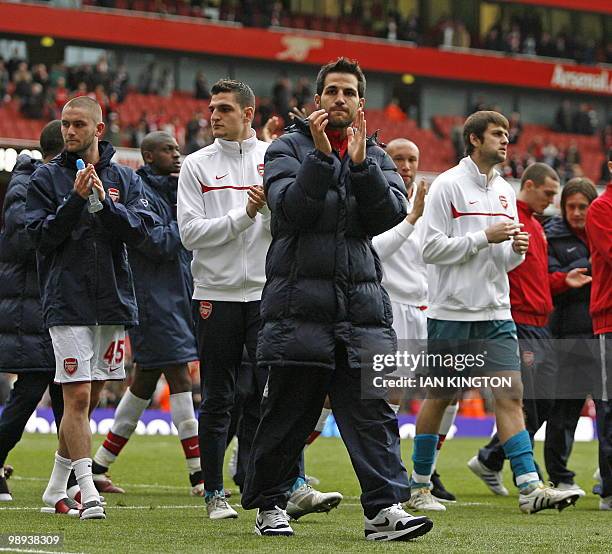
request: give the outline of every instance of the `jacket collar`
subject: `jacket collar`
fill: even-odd
[[[534,212],[527,203],[517,198],[516,201],[517,207],[518,209],[529,217],[531,217],[532,216]]]
[[[111,160],[115,153],[114,147],[108,141],[99,141],[98,146],[99,156],[99,160],[95,165],[96,172],[106,167],[110,164]],[[76,170],[76,161],[81,157],[77,154],[68,152],[64,150],[59,157],[60,164],[68,168]]]
[[[480,170],[470,156],[465,156],[460,162],[460,166],[472,177],[474,181],[478,186],[484,190],[486,190],[488,184],[492,184],[496,178],[500,176],[499,170],[495,169],[492,170],[491,178],[487,183],[487,176],[481,173]]]
[[[160,190],[164,190],[172,186],[176,187],[177,183],[177,177],[173,175],[160,175],[155,173],[149,164],[145,164],[138,169],[136,173],[144,179],[149,184],[155,188]]]
[[[214,141],[220,149],[231,155],[239,155],[242,153],[247,153],[251,152],[256,148],[258,140],[255,131],[251,128],[251,136],[247,139],[241,142],[237,141],[230,141],[218,138]]]
[[[311,139],[311,134],[308,119],[298,119],[296,118],[293,124],[289,126],[285,127],[284,131],[287,133],[298,131],[307,136]],[[379,145],[378,134],[378,130],[368,137],[367,136],[366,145],[371,146]]]

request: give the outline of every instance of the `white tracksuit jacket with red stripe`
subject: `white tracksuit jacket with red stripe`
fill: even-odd
[[[515,192],[496,170],[489,181],[469,156],[462,159],[458,165],[438,176],[432,184],[428,195],[423,218],[423,260],[428,264],[428,318],[443,320],[462,321],[507,320],[511,319],[508,272],[521,264],[525,257],[514,252],[511,241],[495,244],[489,244],[484,230],[493,224],[504,221],[518,221]]]
[[[260,300],[265,280],[265,258],[271,241],[270,226],[270,213],[266,205],[252,220],[246,212],[247,191],[250,186],[263,184],[264,157],[268,144],[257,139],[253,131],[253,137],[241,142],[216,139],[213,144],[187,156],[182,165],[179,178],[177,201],[177,215],[180,234],[183,245],[194,252],[191,268],[194,281],[194,299],[244,302]]]

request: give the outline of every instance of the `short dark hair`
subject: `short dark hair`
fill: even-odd
[[[590,179],[582,177],[575,177],[566,183],[562,190],[560,202],[560,206],[563,219],[566,219],[565,206],[568,198],[577,193],[581,193],[587,198],[589,205],[596,199],[598,195],[597,190],[594,184]]]
[[[366,79],[357,61],[343,57],[339,57],[338,59],[322,66],[317,76],[316,83],[316,93],[320,96],[323,92],[327,75],[331,73],[346,73],[354,75],[357,79],[358,83],[358,92],[359,98],[364,98],[366,86]]]
[[[211,95],[219,94],[224,92],[233,93],[237,101],[241,108],[250,107],[255,108],[256,101],[255,100],[255,95],[251,87],[241,81],[226,79],[220,79],[211,87]]]
[[[53,120],[46,125],[41,132],[39,140],[43,158],[45,158],[59,154],[64,149],[64,142],[61,130],[61,120]]]
[[[173,136],[169,133],[165,131],[154,131],[147,134],[143,139],[141,143],[141,153],[144,157],[144,152],[151,152],[156,149],[159,145],[161,143],[175,140]]]
[[[527,180],[531,180],[538,186],[543,185],[547,177],[549,177],[558,182],[560,181],[558,174],[553,168],[546,164],[540,162],[536,162],[528,166],[522,174],[520,188],[522,189]]]
[[[482,110],[472,114],[465,120],[463,131],[463,136],[466,154],[468,155],[472,154],[475,148],[471,143],[470,138],[471,134],[475,134],[479,140],[483,141],[485,132],[489,124],[492,124],[500,126],[507,130],[509,129],[509,122],[505,116],[495,111]]]

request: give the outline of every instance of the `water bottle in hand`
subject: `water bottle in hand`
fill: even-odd
[[[91,193],[88,198],[88,213],[95,213],[103,209],[103,206],[99,199],[98,191],[93,187],[92,188]],[[86,166],[82,159],[77,159],[76,164],[78,171],[84,170]]]

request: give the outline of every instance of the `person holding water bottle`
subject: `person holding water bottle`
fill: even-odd
[[[59,443],[50,480],[43,495],[44,512],[61,513],[86,519],[102,519],[106,517],[102,501],[92,479],[91,438],[89,415],[96,405],[105,381],[124,379],[125,328],[139,323],[132,276],[128,262],[126,245],[137,245],[146,239],[156,222],[148,207],[140,178],[133,170],[110,161],[115,152],[111,144],[100,140],[104,130],[101,108],[97,102],[87,97],[77,97],[67,103],[62,111],[61,129],[65,147],[61,154],[33,174],[26,202],[26,228],[36,250],[44,322],[51,336],[56,364],[55,382],[62,384],[65,409],[59,432]],[[66,485],[72,467],[81,490],[75,501],[67,496]]]

